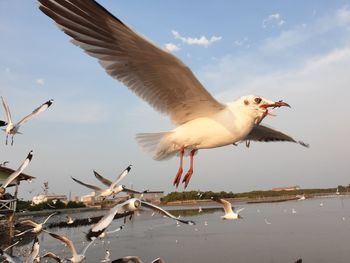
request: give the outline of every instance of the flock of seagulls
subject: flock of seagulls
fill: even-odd
[[[119,182],[128,174],[131,169],[131,165],[129,165],[118,177],[114,182],[111,181],[105,178],[101,175],[95,171],[94,172],[95,177],[101,182],[108,187],[107,189],[103,189],[97,186],[85,183],[77,179],[72,177],[73,180],[78,183],[88,188],[92,189],[97,193],[97,197],[101,197],[105,199],[111,196],[114,197],[120,192],[124,192],[132,194],[140,194],[143,192],[136,191],[128,188],[123,185],[120,185]]]
[[[244,96],[232,102],[222,103],[216,100],[205,88],[186,65],[172,54],[158,47],[138,34],[94,0],[77,1],[63,0],[58,1],[38,0],[40,10],[54,21],[60,29],[72,38],[72,43],[80,47],[89,55],[96,58],[108,74],[125,85],[138,96],[146,101],[156,110],[167,115],[176,126],[172,131],[153,133],[141,133],[136,135],[136,140],[145,151],[152,153],[155,160],[163,160],[179,154],[179,166],[173,182],[177,189],[181,181],[186,189],[194,172],[194,157],[198,150],[215,148],[245,142],[248,148],[251,141],[269,142],[274,141],[288,141],[308,147],[306,143],[295,139],[284,133],[261,124],[265,117],[272,115],[268,110],[281,107],[290,107],[288,103],[281,100],[275,101],[260,96],[252,95]],[[150,209],[180,223],[191,225],[196,224],[192,221],[178,218],[162,208],[137,198],[131,198],[113,207],[86,233],[87,244],[79,254],[70,238],[45,230],[45,223],[58,213],[50,214],[41,224],[27,219],[18,224],[31,227],[16,236],[20,236],[30,232],[36,235],[31,252],[25,259],[10,256],[5,250],[0,250],[1,257],[9,262],[39,262],[41,258],[51,258],[59,262],[69,261],[75,263],[83,262],[86,258],[86,252],[96,239],[104,239],[107,235],[121,230],[122,226],[112,231],[107,231],[116,216],[128,212],[135,212],[142,207]],[[94,171],[95,178],[108,188],[103,188],[72,178],[77,183],[93,190],[103,200],[116,197],[121,192],[141,194],[146,191],[136,191],[125,187],[119,183],[131,170],[130,164],[113,182]],[[13,146],[15,134],[20,134],[19,129],[23,124],[46,110],[53,104],[53,100],[47,101],[16,123],[13,123],[9,106],[2,96],[1,98],[6,120],[0,120],[0,124],[6,135],[6,146],[10,135]],[[51,252],[40,257],[38,235],[47,234],[66,245],[72,257],[63,259]],[[32,150],[21,165],[6,181],[0,188],[0,198],[6,194],[6,188],[13,183],[29,164],[33,156]],[[225,213],[221,218],[232,220],[241,218],[240,213],[244,208],[235,210],[229,202],[223,199],[213,199],[223,205]],[[140,258],[133,256],[128,256],[110,262],[142,262]],[[188,153],[191,166],[183,176],[183,159]],[[104,263],[110,261],[110,252],[107,250]],[[74,224],[74,219],[67,217],[67,224]],[[159,257],[151,262],[165,263]]]

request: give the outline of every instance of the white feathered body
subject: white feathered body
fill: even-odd
[[[174,130],[167,132],[151,134],[140,134],[137,136],[137,140],[145,150],[154,153],[153,159],[160,160],[168,158],[174,155],[183,147],[188,150],[197,149],[207,149],[220,147],[234,143],[244,139],[249,134],[253,127],[256,117],[248,112],[246,114],[242,114],[244,111],[240,103],[233,103],[230,104],[223,110],[214,115],[207,117],[201,117],[187,122],[175,128]]]

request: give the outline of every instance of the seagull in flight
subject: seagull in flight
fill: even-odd
[[[5,194],[7,186],[13,182],[24,170],[29,164],[30,163],[33,156],[33,151],[30,151],[26,158],[18,169],[10,175],[4,183],[4,184],[0,186],[0,198]]]
[[[225,215],[220,217],[223,219],[230,220],[238,219],[242,219],[242,217],[238,214],[245,208],[241,208],[236,211],[235,212],[234,207],[232,207],[231,203],[224,199],[219,199],[213,198],[213,200],[223,205],[223,207],[225,214]]]
[[[117,213],[121,213],[139,210],[141,206],[148,208],[165,216],[182,223],[192,225],[196,224],[192,221],[180,219],[163,209],[157,206],[141,200],[136,198],[132,198],[120,204],[118,204],[109,210],[107,214],[102,217],[99,222],[92,227],[89,231],[86,236],[87,240],[94,240],[101,237],[101,235],[104,235],[106,230],[112,222],[114,218]]]
[[[33,221],[28,219],[20,222],[17,224],[23,225],[27,225],[33,227],[31,228],[26,230],[14,236],[21,236],[29,232],[37,234],[42,233],[40,232],[45,231],[44,228],[45,223],[53,216],[59,213],[60,212],[55,212],[51,214],[41,223],[37,223]]]
[[[134,193],[141,194],[141,192],[133,190],[128,188],[123,185],[120,185],[119,182],[128,174],[131,169],[131,165],[129,165],[118,177],[114,182],[112,182],[99,174],[95,171],[94,172],[96,178],[108,187],[107,189],[103,189],[97,186],[85,183],[73,177],[71,177],[74,181],[97,192],[99,197],[100,196],[104,199],[110,196],[114,196],[121,192]]]
[[[6,128],[2,130],[6,133],[6,146],[8,143],[8,136],[12,134],[11,145],[13,145],[14,140],[14,136],[17,134],[21,134],[19,131],[20,126],[31,119],[35,116],[43,112],[49,108],[52,104],[53,103],[53,99],[50,100],[44,103],[33,111],[33,112],[21,119],[18,123],[14,124],[12,120],[10,109],[8,105],[3,97],[1,97],[2,101],[2,104],[5,112],[6,122]]]
[[[205,88],[186,65],[171,53],[158,47],[154,44],[134,31],[119,19],[94,0],[76,1],[64,0],[60,1],[38,0],[40,10],[55,21],[58,27],[72,38],[71,42],[85,51],[88,55],[95,57],[108,74],[115,79],[121,82],[137,95],[147,102],[156,110],[167,115],[176,126],[173,130],[159,133],[142,133],[136,135],[136,139],[143,149],[153,154],[154,160],[163,160],[179,154],[180,160],[179,167],[173,182],[177,188],[181,180],[187,188],[193,173],[193,159],[198,150],[215,148],[233,144],[245,140],[255,126],[260,124],[263,119],[270,114],[268,109],[290,105],[281,100],[273,101],[263,97],[254,95],[243,96],[235,101],[227,103],[222,103],[216,100]],[[182,179],[183,169],[183,156],[189,153],[190,163],[189,169]]]
[[[86,258],[85,254],[87,250],[91,245],[94,241],[89,242],[83,249],[81,253],[77,253],[76,249],[72,241],[71,240],[64,236],[58,235],[54,233],[49,232],[48,234],[52,236],[54,238],[59,240],[67,245],[72,254],[72,257],[68,259],[70,262],[75,263],[79,263],[83,262]]]

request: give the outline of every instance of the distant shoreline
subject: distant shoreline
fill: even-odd
[[[285,195],[281,196],[264,197],[248,198],[249,197],[241,198],[223,198],[233,203],[246,203],[250,204],[259,203],[274,203],[279,202],[294,201],[299,199],[300,198],[295,195]],[[203,199],[201,200],[191,200],[173,201],[161,204],[163,205],[161,206],[178,206],[203,205],[216,203],[210,199]],[[328,197],[333,198],[345,196],[350,196],[350,192],[349,194],[343,194],[337,195],[332,192],[333,193],[320,193],[305,195],[306,199],[324,197]]]

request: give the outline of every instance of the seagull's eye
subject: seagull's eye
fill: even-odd
[[[254,101],[257,105],[258,104],[262,101],[262,99],[258,97],[254,99]]]

